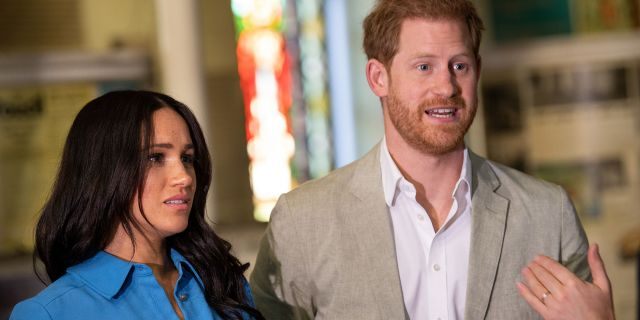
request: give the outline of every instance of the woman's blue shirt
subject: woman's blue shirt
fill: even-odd
[[[139,319],[178,319],[176,314],[165,292],[154,276],[150,267],[144,264],[130,262],[122,260],[104,251],[101,251],[93,257],[75,266],[68,268],[66,274],[55,281],[36,296],[21,302],[14,307],[9,320],[35,319],[87,319],[91,320],[112,319],[120,320]],[[179,253],[172,249],[170,256],[179,274],[173,295],[186,319],[220,319],[219,315],[206,302],[203,283],[193,266]],[[249,305],[254,306],[249,287],[245,280],[245,290]]]

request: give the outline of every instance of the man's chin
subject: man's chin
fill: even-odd
[[[417,140],[419,141],[413,140],[414,141],[407,140],[407,143],[417,150],[426,155],[437,156],[446,154],[464,149],[464,136],[446,139],[441,139],[434,141],[433,139],[429,140],[425,139]]]

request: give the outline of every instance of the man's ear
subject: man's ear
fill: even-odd
[[[381,62],[375,59],[371,59],[367,61],[366,70],[366,76],[369,86],[375,95],[381,98],[388,96],[389,86],[389,76],[385,67]]]

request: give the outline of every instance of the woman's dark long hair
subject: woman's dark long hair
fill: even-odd
[[[141,197],[148,166],[148,150],[153,134],[153,112],[167,106],[175,111],[186,121],[194,147],[195,157],[194,166],[197,182],[187,229],[166,239],[167,247],[176,249],[192,264],[203,281],[207,302],[224,318],[241,319],[241,310],[258,319],[262,319],[260,313],[248,304],[243,273],[248,267],[230,253],[231,244],[217,236],[205,218],[206,199],[211,179],[211,162],[203,133],[194,115],[185,105],[164,94],[146,91],[116,91],[108,93],[89,102],[77,115],[68,134],[56,180],[51,194],[43,209],[36,228],[36,243],[33,263],[38,258],[43,262],[50,280],[54,281],[66,273],[66,269],[92,257],[107,246],[121,224],[134,243],[133,229],[139,227],[132,215],[131,208],[136,192]]]

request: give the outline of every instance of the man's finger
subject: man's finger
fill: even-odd
[[[551,291],[542,284],[533,272],[529,265],[521,271],[522,277],[523,275],[524,282],[531,293],[539,299],[546,293]]]
[[[605,269],[604,264],[601,257],[599,253],[599,248],[597,244],[593,244],[589,247],[588,254],[588,262],[591,272],[593,279],[593,284],[595,285],[607,293],[610,292],[610,282]]]
[[[557,279],[563,284],[568,282],[577,278],[574,274],[561,264],[558,262],[546,256],[539,255],[533,260],[537,263],[546,269]]]
[[[544,317],[547,311],[545,306],[542,302],[539,297],[535,296],[535,294],[524,284],[520,282],[516,283],[520,294],[525,300],[536,312]]]
[[[547,289],[541,293],[548,291],[555,295],[562,288],[562,283],[558,280],[554,274],[553,274],[547,269],[542,265],[534,261],[527,266],[532,272],[543,287]]]

